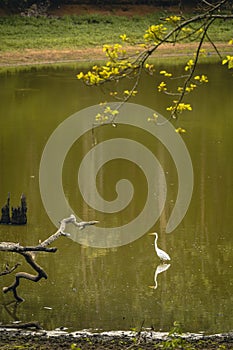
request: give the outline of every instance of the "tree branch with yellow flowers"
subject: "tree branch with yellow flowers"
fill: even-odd
[[[168,72],[165,70],[160,71],[159,75],[163,77],[157,87],[157,92],[166,94],[174,97],[171,105],[167,106],[167,110],[170,114],[170,118],[176,119],[181,112],[193,110],[191,104],[185,101],[186,96],[200,86],[209,82],[206,74],[196,75],[196,70],[201,56],[206,55],[202,45],[207,41],[211,44],[221,60],[222,64],[227,65],[229,69],[233,69],[233,55],[228,55],[223,59],[216,43],[210,38],[209,29],[216,20],[233,20],[233,15],[227,6],[231,4],[229,0],[223,0],[212,3],[202,0],[201,2],[204,7],[201,13],[189,18],[179,15],[174,15],[161,19],[160,23],[152,24],[143,34],[141,42],[134,43],[126,34],[120,34],[121,44],[105,45],[103,47],[107,60],[105,64],[101,65],[95,65],[87,73],[81,72],[76,77],[89,86],[97,86],[111,82],[117,83],[117,91],[111,91],[110,96],[120,101],[117,108],[113,110],[106,104],[104,111],[96,116],[96,121],[101,124],[108,123],[114,123],[122,105],[136,95],[140,80],[143,71],[153,76],[157,73],[154,66],[149,59],[155,56],[160,46],[164,44],[173,46],[180,43],[195,42],[198,44],[193,52],[193,57],[186,62],[184,66],[184,74],[180,77],[174,77],[172,72]],[[175,90],[170,91],[168,86],[169,79],[179,78],[180,83]],[[130,87],[126,90],[120,90],[120,82],[127,79]],[[233,45],[233,39],[229,37],[229,45]],[[148,119],[156,121],[156,115]],[[132,53],[132,47],[135,49]]]

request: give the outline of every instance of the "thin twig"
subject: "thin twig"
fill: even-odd
[[[208,34],[209,33],[206,33],[206,37],[207,39],[213,47],[220,59],[222,59],[222,56],[214,42],[212,41]]]
[[[8,264],[6,264],[5,270],[1,272],[0,271],[0,276],[2,276],[12,273],[19,265],[20,267],[20,263],[16,263],[13,267],[9,268]]]
[[[176,105],[173,111],[172,112],[172,117],[176,114],[177,110],[178,107],[186,93],[186,88],[188,84],[192,78],[194,74],[197,64],[199,57],[200,52],[202,47],[202,45],[206,36],[207,31],[209,27],[213,22],[216,19],[211,19],[205,28],[202,36],[197,49],[196,52],[194,63],[191,70],[189,75],[188,76],[183,85],[183,90],[180,96],[178,102],[177,100]]]

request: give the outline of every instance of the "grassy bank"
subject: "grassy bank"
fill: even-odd
[[[32,17],[10,16],[0,17],[0,31],[1,35],[0,46],[0,64],[16,64],[45,62],[58,61],[71,61],[92,59],[96,57],[100,59],[104,58],[101,48],[103,44],[108,44],[120,42],[119,35],[126,33],[134,42],[140,42],[146,29],[152,24],[158,23],[158,21],[168,15],[166,12],[155,12],[150,14],[140,16],[136,15],[131,17],[96,14],[80,15],[67,15],[60,17],[53,17],[49,18],[43,17],[36,18]],[[217,20],[210,29],[209,35],[215,42],[226,43],[232,37],[231,25],[231,21],[223,21]],[[169,53],[171,49],[165,49]],[[193,43],[188,45],[194,45]]]
[[[105,43],[119,42],[119,35],[123,33],[128,33],[136,41],[140,40],[142,34],[149,25],[158,21],[161,14],[157,13],[141,17],[137,16],[130,18],[122,16],[112,16],[96,14],[76,16],[78,15],[65,16],[58,18],[46,18],[42,17],[38,18],[14,16],[10,17],[4,17],[0,18],[1,45],[1,51],[11,51],[29,49],[71,49],[86,48],[100,46]]]

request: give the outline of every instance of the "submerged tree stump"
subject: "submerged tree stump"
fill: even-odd
[[[26,198],[24,194],[23,193],[20,200],[21,202],[20,206],[11,208],[11,217],[10,214],[10,193],[8,193],[7,201],[5,205],[6,206],[3,206],[1,210],[2,216],[1,214],[0,224],[4,224],[21,225],[25,225],[27,222],[27,207]]]
[[[7,201],[4,207],[2,207],[1,211],[2,215],[1,216],[0,223],[5,224],[9,224],[11,223],[10,214],[10,195],[8,192],[8,196]]]

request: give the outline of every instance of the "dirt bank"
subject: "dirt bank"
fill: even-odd
[[[68,63],[71,62],[94,62],[105,59],[105,55],[103,52],[102,47],[93,47],[73,50],[75,49],[55,50],[35,50],[29,49],[22,51],[6,52],[2,52],[0,56],[0,67],[9,66],[29,65],[42,64]],[[191,57],[198,43],[190,43],[188,44],[178,44],[174,46],[162,45],[158,49],[155,55],[151,58],[156,58],[183,57],[181,56]],[[210,44],[206,44],[202,47],[206,49],[206,54],[210,57],[216,55],[216,53],[213,48]],[[229,51],[229,47],[224,43],[219,43],[217,47],[227,54]],[[131,48],[127,48],[132,51],[136,49]]]
[[[223,349],[228,350],[233,349],[233,334],[221,334],[209,336],[205,336],[196,334],[187,334],[181,337],[167,338],[167,334],[163,333],[149,332],[134,333],[132,332],[115,332],[99,333],[79,332],[69,333],[61,331],[50,332],[42,331],[37,331],[7,330],[2,328],[0,331],[0,347],[2,350],[19,349],[31,349],[50,350],[71,349],[71,345],[74,344],[73,349],[89,350],[93,349],[97,350],[112,349],[116,350],[137,349],[145,350],[166,348],[167,349],[204,349],[208,350],[215,349]]]

